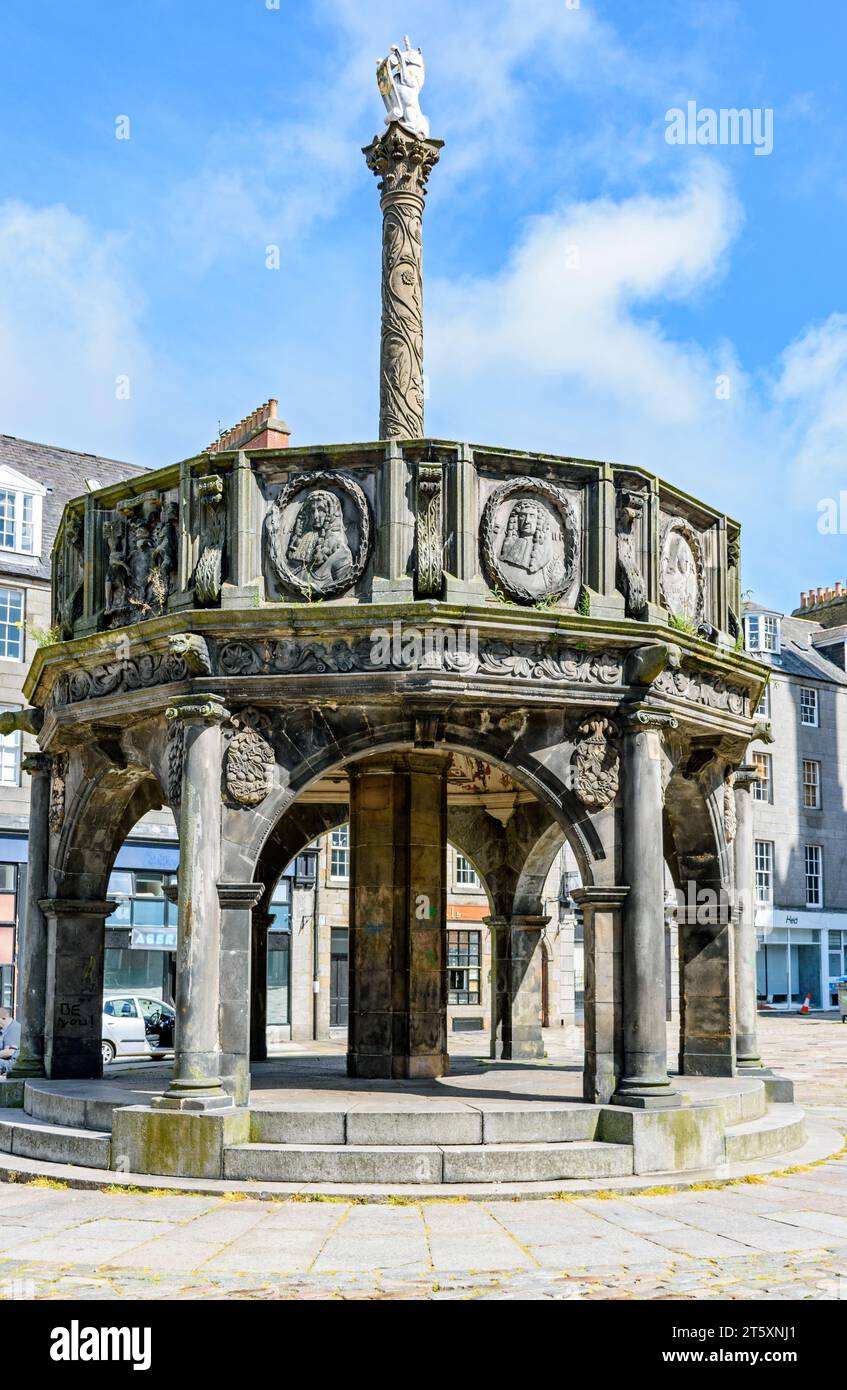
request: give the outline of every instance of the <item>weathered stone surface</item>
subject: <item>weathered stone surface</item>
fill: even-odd
[[[126,1106],[115,1111],[112,1132],[111,1166],[121,1172],[158,1174],[164,1176],[191,1176],[219,1178],[224,1176],[223,1156],[225,1147],[247,1141],[249,1133],[249,1113],[244,1109],[204,1113],[159,1109],[143,1106]]]
[[[611,1107],[603,1109],[600,1132],[605,1140],[632,1146],[635,1174],[688,1171],[711,1168],[724,1160],[724,1133],[722,1116],[717,1108],[698,1106],[676,1106],[666,1109],[640,1110]]]

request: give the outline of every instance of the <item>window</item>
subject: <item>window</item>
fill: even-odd
[[[171,950],[176,948],[175,932],[178,913],[177,904],[165,897],[165,887],[176,883],[176,875],[161,872],[115,870],[110,876],[107,892],[108,898],[116,902],[116,910],[105,920],[108,928],[147,929],[143,939],[141,930],[133,935],[138,950],[143,945]]]
[[[770,905],[773,901],[773,843],[765,841],[755,841],[755,852],[756,900],[759,905]]]
[[[471,862],[464,856],[457,852],[456,857],[456,875],[455,880],[457,884],[472,886],[479,886],[479,878]]]
[[[817,761],[804,759],[802,764],[803,770],[803,806],[808,809],[821,809],[820,776],[821,763]]]
[[[817,727],[819,722],[818,707],[818,692],[816,688],[800,687],[800,721],[802,726]]]
[[[21,778],[21,754],[22,736],[20,731],[15,731],[8,735],[0,736],[0,785],[11,786],[19,786]],[[21,706],[0,706],[0,712],[19,709]]]
[[[757,801],[772,803],[772,756],[764,752],[755,752],[754,757],[754,764],[756,768],[757,777],[752,786],[753,796]]]
[[[349,879],[349,826],[345,824],[331,832],[330,849],[330,879]]]
[[[779,616],[770,614],[749,615],[746,619],[747,631],[747,646],[749,650],[777,653],[780,651],[780,635]]]
[[[806,901],[807,908],[820,908],[823,902],[822,887],[822,850],[820,846],[808,844],[805,848],[805,867]]]
[[[38,484],[34,484],[23,475],[7,468],[0,468],[0,549],[26,555],[38,556],[41,549],[41,523],[42,501],[45,489]]]
[[[472,1005],[480,1003],[480,979],[481,935],[479,931],[463,930],[447,930],[448,1003],[452,1005]]]
[[[769,683],[765,688],[756,710],[757,717],[764,720],[770,720],[771,716],[771,687]]]
[[[2,863],[0,867],[0,923],[9,924],[15,924],[16,918],[17,865],[13,863]]]
[[[22,590],[0,587],[0,657],[16,661],[22,661],[24,654],[24,594]]]

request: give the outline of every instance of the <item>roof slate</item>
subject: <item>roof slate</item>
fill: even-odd
[[[49,580],[51,547],[66,503],[71,499],[88,493],[86,479],[95,478],[103,486],[147,472],[146,468],[88,453],[83,453],[0,434],[0,464],[14,469],[47,488],[43,503],[41,556],[33,559],[0,551],[0,573],[23,579]]]

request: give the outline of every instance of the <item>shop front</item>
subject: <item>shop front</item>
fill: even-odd
[[[838,1007],[837,980],[847,972],[847,912],[815,912],[775,907],[771,909],[759,909],[756,918],[757,944],[757,994],[760,1003],[777,1008],[799,1009],[809,995],[809,1008],[817,1010]]]

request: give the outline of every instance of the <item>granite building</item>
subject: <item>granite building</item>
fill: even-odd
[[[800,1008],[808,994],[811,1009],[831,1008],[838,1002],[834,982],[847,973],[847,877],[844,866],[844,843],[847,824],[847,674],[845,670],[847,606],[840,583],[833,589],[803,593],[800,607],[789,616],[757,603],[747,603],[744,614],[746,648],[771,667],[771,677],[757,714],[770,721],[773,741],[755,740],[750,753],[758,774],[752,788],[756,879],[757,989],[760,1005]]]

